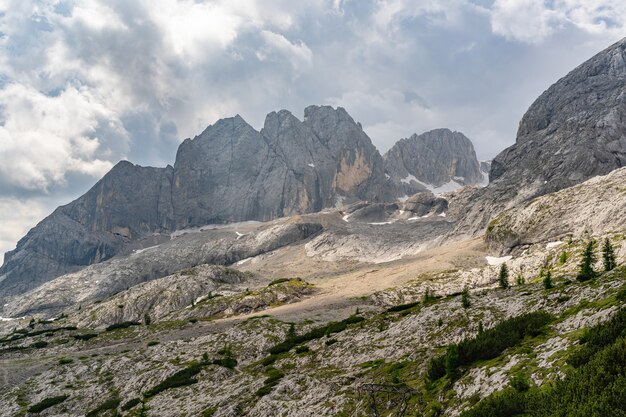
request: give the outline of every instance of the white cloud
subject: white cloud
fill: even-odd
[[[569,25],[590,33],[599,34],[611,33],[612,35],[624,33],[626,21],[626,3],[622,0],[598,0],[594,1],[584,0],[496,0],[491,10],[491,24],[493,32],[506,38],[523,42],[536,43],[562,30]]]
[[[11,83],[0,91],[0,102],[3,106],[4,122],[0,129],[0,173],[3,182],[32,190],[47,190],[50,186],[64,183],[66,174],[72,172],[99,177],[112,167],[111,163],[94,157],[101,143],[94,133],[101,120],[108,120],[115,129],[115,116],[85,88],[68,87],[59,96],[49,97],[30,87],[19,84]],[[124,130],[118,126],[117,130]]]
[[[0,231],[0,258],[3,258],[4,253],[15,248],[16,243],[29,229],[33,227],[47,214],[49,209],[39,201],[35,200],[23,200],[4,197],[0,196],[0,218],[2,218],[2,223]]]
[[[257,57],[262,61],[268,59],[274,59],[280,62],[287,60],[292,65],[293,69],[299,72],[310,67],[313,60],[313,53],[305,43],[301,41],[291,42],[283,35],[266,30],[262,30],[260,34],[265,43],[264,47],[257,51]]]

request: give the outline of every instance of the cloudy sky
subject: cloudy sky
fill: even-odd
[[[620,0],[116,0],[0,0],[0,253],[13,248],[20,237],[59,204],[65,204],[85,191],[119,159],[127,159],[138,164],[162,166],[173,161],[177,145],[186,137],[192,137],[220,118],[240,114],[256,128],[261,128],[266,113],[286,107],[299,118],[308,104],[343,106],[362,126],[383,153],[398,139],[441,126],[462,131],[474,141],[480,159],[489,159],[514,141],[518,121],[532,101],[553,82],[597,52],[626,35],[626,2]]]

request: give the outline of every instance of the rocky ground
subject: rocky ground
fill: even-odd
[[[27,409],[47,398],[68,397],[38,414],[52,416],[115,415],[173,416],[370,415],[371,398],[366,390],[369,384],[410,387],[407,415],[422,415],[439,409],[442,415],[456,416],[464,408],[510,383],[511,375],[523,373],[535,384],[545,383],[559,376],[566,356],[577,343],[581,329],[607,319],[624,303],[619,295],[626,282],[626,271],[623,267],[584,284],[574,280],[584,240],[575,239],[570,242],[545,242],[533,245],[515,258],[490,258],[491,265],[442,270],[434,269],[387,289],[346,292],[342,309],[328,300],[323,279],[315,288],[301,280],[284,280],[247,291],[239,287],[246,274],[233,272],[232,295],[223,295],[223,305],[238,306],[246,296],[259,311],[203,307],[204,299],[163,314],[163,305],[154,305],[154,322],[107,330],[83,318],[105,314],[130,295],[121,293],[102,303],[113,307],[96,306],[52,322],[12,322],[17,331],[7,332],[1,342],[1,416],[36,415]],[[475,335],[482,325],[486,330],[508,318],[541,309],[554,315],[553,321],[538,337],[528,337],[496,358],[472,365],[456,381],[432,385],[425,382],[425,367],[432,356],[441,353],[446,345]],[[300,335],[327,326],[286,352],[269,353],[272,347],[294,334]],[[521,276],[525,282],[507,289],[495,288],[499,264],[505,260],[509,266],[511,285]],[[201,267],[194,276],[201,282],[213,282],[225,272],[217,267]],[[316,303],[318,309],[334,310],[335,325],[328,327],[328,318],[306,317]],[[626,260],[626,247],[622,234],[609,235],[616,245],[619,264]],[[376,393],[383,416],[399,410],[393,393],[387,403]],[[555,287],[545,291],[539,277],[541,267],[552,270]],[[182,370],[190,373],[179,388],[168,378]],[[470,307],[463,307],[459,293],[465,285],[470,285]],[[236,366],[228,362],[226,358],[236,359]],[[159,393],[153,389],[165,382]],[[164,281],[180,279],[178,274]],[[569,253],[563,263],[561,253]],[[348,274],[346,287],[351,288]]]

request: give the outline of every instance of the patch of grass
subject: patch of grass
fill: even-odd
[[[153,340],[154,341],[149,341],[147,344],[148,347],[155,346],[159,344],[161,342],[157,341]]]
[[[61,365],[63,365],[73,363],[74,360],[70,358],[67,358],[63,357],[59,359],[58,363]]]
[[[292,279],[288,278],[277,278],[279,279],[275,279],[268,284],[268,287],[276,285],[283,283],[288,282]]]
[[[39,349],[44,348],[48,346],[48,342],[44,341],[37,341],[30,345],[31,348]]]
[[[28,408],[28,412],[33,413],[38,413],[63,402],[69,398],[69,395],[58,395],[60,396],[50,397],[45,399],[35,404]]]

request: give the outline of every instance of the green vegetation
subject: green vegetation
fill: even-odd
[[[28,408],[28,412],[33,413],[38,413],[63,402],[70,396],[66,395],[59,395],[61,396],[50,397],[43,400],[35,404]]]
[[[147,327],[148,326],[151,324],[152,320],[149,314],[148,313],[144,313],[144,323]]]
[[[568,252],[565,250],[563,250],[560,255],[558,261],[558,265],[564,265],[567,261],[569,257]]]
[[[199,382],[193,377],[202,371],[202,367],[207,364],[203,362],[195,362],[185,368],[180,370],[167,378],[157,385],[143,394],[146,399],[154,396],[165,390],[178,387],[190,385]]]
[[[141,399],[139,398],[133,398],[128,401],[121,406],[121,410],[123,411],[127,411],[134,407],[140,403],[141,403]]]
[[[48,342],[44,341],[37,341],[30,345],[31,348],[39,349],[44,348],[48,346]]]
[[[279,279],[275,279],[268,284],[268,287],[271,286],[277,285],[283,283],[288,282],[291,280],[288,278],[277,278]]]
[[[69,358],[61,357],[58,362],[61,366],[62,365],[73,363],[73,359]]]
[[[272,392],[272,390],[284,376],[284,374],[276,368],[271,367],[266,370],[266,378],[263,385],[256,393],[257,397],[262,397]]]
[[[98,336],[98,334],[96,333],[85,333],[81,334],[73,335],[73,338],[77,339],[75,340],[80,340],[85,341],[89,340]]]
[[[140,322],[134,321],[124,321],[126,322],[116,323],[111,325],[107,327],[106,327],[105,331],[109,332],[112,331],[119,329],[124,329],[128,328],[132,326],[137,326],[141,324]]]
[[[588,243],[583,253],[583,257],[579,266],[580,268],[577,278],[580,281],[586,281],[595,278],[596,274],[593,268],[593,266],[596,261],[596,256],[595,251],[596,245],[596,241],[592,239]]]
[[[530,416],[534,417],[569,416],[575,417],[598,416],[626,416],[626,342],[625,333],[626,315],[622,309],[611,321],[590,329],[582,338],[586,344],[573,354],[575,367],[566,370],[565,377],[542,387],[529,387],[523,390],[517,389],[516,385],[495,393],[481,401],[469,410],[461,414],[462,417],[501,417]]]
[[[155,346],[159,344],[159,341],[153,340],[154,341],[149,341],[147,344],[148,347]]]
[[[604,268],[606,272],[613,270],[616,266],[615,251],[610,241],[607,237],[604,242],[602,251]]]
[[[500,355],[504,350],[517,344],[527,336],[533,337],[539,334],[545,325],[549,323],[553,318],[547,313],[540,311],[526,314],[506,320],[492,328],[479,333],[475,338],[464,340],[458,344],[449,345],[445,354],[431,359],[427,371],[428,376],[431,381],[435,381],[446,375],[452,379],[456,378],[459,367],[470,365],[479,360],[491,359]]]
[[[551,272],[552,271],[548,270],[543,279],[543,287],[548,290],[554,287],[553,286],[553,285]]]
[[[579,338],[580,346],[567,358],[567,363],[575,367],[579,367],[585,364],[598,352],[606,346],[614,342],[620,337],[626,337],[626,309],[622,309],[615,314],[610,320],[603,324],[586,330]]]
[[[409,303],[393,306],[387,309],[386,312],[398,312],[408,310],[413,308],[419,305],[421,303],[419,302],[411,302],[413,303]]]
[[[94,409],[86,413],[85,417],[96,417],[102,412],[110,410],[116,410],[120,403],[120,399],[116,397],[113,397],[103,403]]]
[[[222,366],[229,369],[233,369],[237,366],[237,361],[235,358],[230,345],[227,345],[218,353],[224,356],[220,359],[215,359],[212,363],[216,365]]]
[[[464,309],[465,308],[469,308],[471,305],[469,291],[466,285],[463,290],[461,294],[461,303]]]
[[[358,323],[364,320],[364,317],[353,315],[339,322],[331,322],[323,326],[317,327],[302,335],[299,335],[288,337],[282,342],[269,349],[270,354],[275,355],[289,351],[294,347],[303,343],[329,335],[334,333],[338,333],[346,329],[348,325]]]
[[[505,262],[501,266],[500,271],[498,277],[498,282],[500,287],[505,289],[509,288],[509,284],[508,280],[509,276],[508,268]]]

